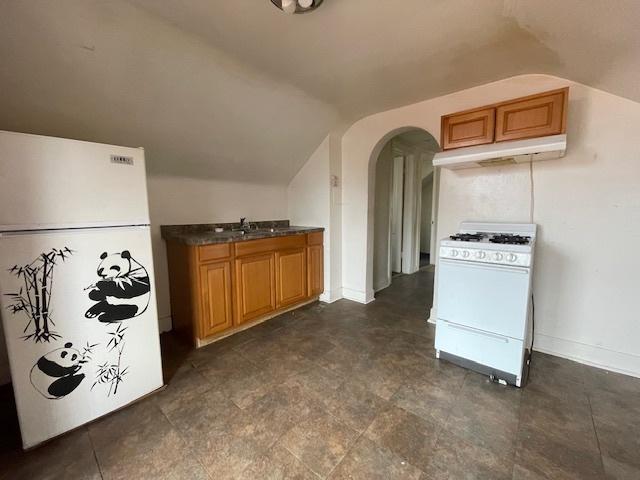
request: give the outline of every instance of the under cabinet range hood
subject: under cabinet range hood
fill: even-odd
[[[561,158],[565,155],[566,147],[566,134],[555,135],[522,140],[508,141],[455,149],[436,153],[433,159],[433,165],[450,169],[461,169],[477,167],[513,164]]]

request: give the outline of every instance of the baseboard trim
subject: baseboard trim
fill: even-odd
[[[365,292],[344,287],[342,289],[342,297],[349,300],[364,304],[368,304],[374,300],[374,291]]]
[[[390,280],[383,285],[379,287],[374,289],[375,294],[376,293],[387,288],[392,284],[391,280]]]
[[[329,304],[339,300],[343,298],[342,294],[341,289],[336,289],[332,290],[327,290],[322,294],[320,296],[319,300],[324,303],[329,303]]]
[[[429,317],[427,318],[427,322],[431,324],[436,324],[437,314],[436,316],[436,311],[434,307],[431,307],[429,314]]]
[[[538,351],[544,353],[572,360],[580,363],[614,372],[640,378],[640,356],[611,350],[606,348],[582,343],[537,333],[535,336],[534,347],[534,351]]]
[[[300,308],[304,306],[318,301],[320,297],[316,296],[308,299],[303,302],[292,305],[275,311],[232,328],[227,330],[203,339],[195,338],[196,348],[200,348],[219,341],[242,331],[247,330],[255,326],[265,322],[271,319]]]

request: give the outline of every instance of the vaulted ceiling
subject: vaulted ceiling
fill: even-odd
[[[268,0],[215,1],[208,0],[130,0],[135,3],[255,66],[277,77],[283,78],[338,108],[348,119],[522,73],[546,73],[563,76],[640,101],[640,31],[638,27],[640,4],[637,0],[358,0],[326,0],[314,14],[291,16],[281,14]]]
[[[581,82],[640,102],[640,34],[637,26],[640,4],[637,0],[396,0],[328,0],[313,14],[288,16],[273,7],[269,0],[214,1],[210,0],[0,0],[0,128],[146,147],[150,173],[286,184],[331,129],[351,123],[362,116],[522,73],[548,73]]]

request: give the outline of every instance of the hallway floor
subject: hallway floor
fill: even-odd
[[[198,351],[188,351],[167,336],[162,342],[169,385],[165,391],[25,454],[18,451],[19,435],[10,391],[2,390],[0,478],[5,479],[323,479],[565,479],[640,478],[640,381],[543,354],[534,354],[530,383],[523,390],[490,383],[485,377],[434,359],[434,327],[424,322],[432,293],[433,271],[398,277],[372,304],[362,305],[343,300],[330,305],[316,304],[282,316]]]

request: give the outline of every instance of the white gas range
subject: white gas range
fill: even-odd
[[[536,228],[536,224],[518,224],[463,222],[459,233],[441,240],[439,249],[438,282],[436,305],[437,318],[435,346],[436,356],[488,375],[517,386],[522,386],[526,378],[531,342],[532,307],[531,288]]]

